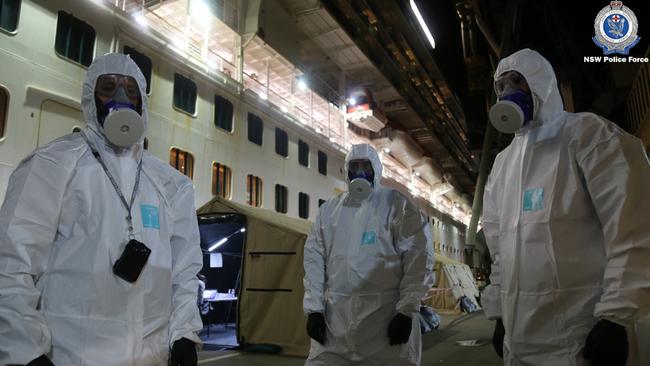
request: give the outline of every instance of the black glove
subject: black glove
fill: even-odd
[[[394,316],[389,325],[388,331],[389,343],[391,345],[397,345],[405,343],[409,340],[410,335],[412,327],[412,318],[399,313],[395,316]]]
[[[492,343],[495,350],[499,357],[503,359],[503,346],[505,333],[505,329],[501,318],[496,320],[496,323],[492,338]]]
[[[309,337],[324,345],[325,341],[326,331],[326,324],[325,319],[322,313],[309,313],[306,328]]]
[[[45,355],[41,355],[41,356],[33,360],[26,365],[27,366],[54,366],[54,365],[49,358]]]
[[[626,330],[623,326],[601,318],[594,326],[587,336],[583,353],[583,359],[591,361],[591,366],[625,366],[628,354],[628,342]]]
[[[171,366],[197,366],[197,357],[196,344],[192,341],[186,338],[182,338],[174,342],[171,352]]]

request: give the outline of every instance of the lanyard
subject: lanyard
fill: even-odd
[[[140,175],[142,168],[142,156],[140,159],[138,165],[135,183],[134,186],[130,201],[130,203],[127,202],[122,193],[117,183],[114,178],[110,173],[102,159],[99,153],[92,145],[84,134],[84,138],[88,144],[94,156],[98,161],[112,184],[121,201],[128,213],[128,215],[126,218],[128,225],[129,235],[129,239],[135,239],[133,227],[132,218],[131,212],[135,198],[139,185]]]

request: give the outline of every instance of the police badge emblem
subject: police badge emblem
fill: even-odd
[[[628,55],[630,49],[638,43],[641,38],[637,36],[638,24],[637,19],[633,11],[624,5],[622,1],[611,1],[609,6],[604,7],[596,16],[594,24],[595,36],[592,38],[595,44],[603,49],[605,55],[616,53],[624,55]]]

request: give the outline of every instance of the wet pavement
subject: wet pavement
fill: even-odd
[[[441,327],[434,332],[423,335],[423,350],[421,366],[446,365],[466,365],[495,366],[503,364],[494,351],[491,344],[491,336],[494,324],[486,319],[481,311],[473,314],[449,315],[441,315],[442,319]],[[199,355],[199,364],[208,366],[296,366],[304,364],[305,358],[272,355],[256,354],[234,351],[202,351]]]

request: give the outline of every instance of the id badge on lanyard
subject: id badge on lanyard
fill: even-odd
[[[93,154],[100,164],[113,186],[128,214],[126,218],[128,226],[128,241],[120,257],[113,266],[113,274],[130,283],[136,282],[145,266],[151,251],[145,244],[135,239],[132,216],[131,212],[139,184],[142,167],[142,158],[139,160],[136,178],[130,202],[129,204],[124,197],[116,181],[107,168],[99,153],[92,145],[85,135],[84,136]]]

